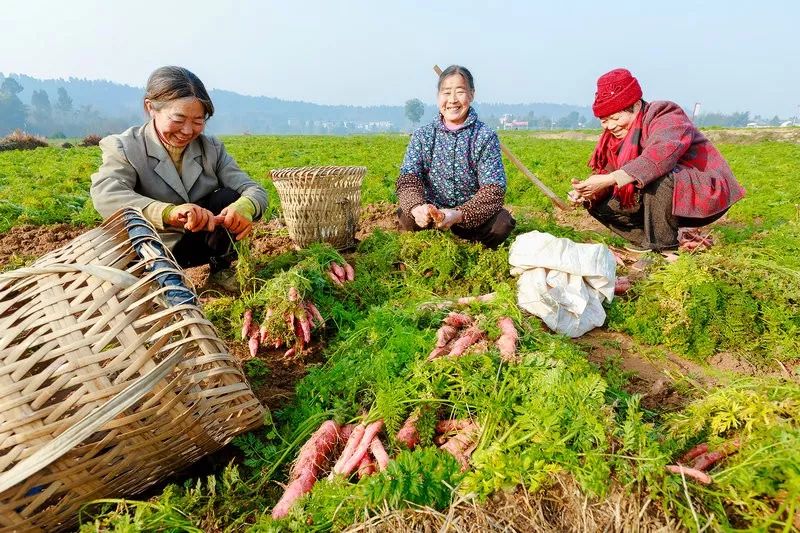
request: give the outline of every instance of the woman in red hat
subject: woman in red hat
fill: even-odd
[[[724,158],[712,144],[692,123],[679,105],[668,101],[644,102],[638,80],[626,69],[614,69],[598,79],[593,111],[600,120],[603,132],[589,163],[594,175],[582,181],[574,180],[570,198],[586,206],[592,216],[630,242],[634,251],[665,251],[677,248],[679,227],[702,227],[720,218],[744,193]]]

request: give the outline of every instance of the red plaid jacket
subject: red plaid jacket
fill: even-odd
[[[725,159],[707,138],[694,126],[689,118],[677,104],[667,101],[654,101],[646,104],[643,110],[642,133],[640,140],[640,155],[622,166],[623,170],[635,179],[637,187],[641,188],[662,176],[672,173],[674,178],[673,215],[694,218],[710,217],[728,208],[744,196],[745,191],[737,181]]]

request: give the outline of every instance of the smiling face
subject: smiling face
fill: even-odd
[[[149,100],[145,101],[146,109],[155,123],[155,127],[165,141],[172,146],[178,148],[184,148],[203,132],[205,125],[205,109],[202,103],[196,97],[187,97],[164,103],[161,107]]]
[[[444,79],[440,86],[438,94],[438,103],[439,111],[443,117],[446,123],[453,125],[460,125],[465,121],[468,115],[470,105],[473,101],[474,93],[470,88],[467,82],[461,74],[453,74]]]
[[[625,137],[634,121],[637,114],[641,108],[641,100],[633,105],[631,110],[624,110],[600,119],[601,127],[611,133],[615,138],[620,139]]]

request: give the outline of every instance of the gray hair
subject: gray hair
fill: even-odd
[[[188,97],[197,98],[203,106],[206,120],[214,115],[214,106],[208,93],[201,80],[194,74],[186,68],[175,66],[164,66],[155,70],[148,79],[144,99],[150,101],[154,109],[159,110],[166,104],[172,101]]]
[[[471,91],[475,91],[473,76],[467,68],[459,65],[452,65],[448,67],[440,74],[437,86],[437,90],[440,89],[443,82],[447,77],[457,74],[462,76],[467,83],[468,86]]]

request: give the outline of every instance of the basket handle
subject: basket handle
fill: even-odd
[[[0,474],[0,494],[33,475],[60,458],[86,439],[106,423],[137,402],[174,369],[183,358],[184,350],[176,351],[100,407],[96,409],[83,419],[56,437],[34,453],[7,471]]]
[[[100,265],[84,264],[72,264],[58,263],[42,267],[26,267],[4,273],[0,273],[0,281],[24,278],[35,275],[39,275],[56,274],[77,271],[83,272],[97,277],[114,284],[127,288],[139,281],[139,278],[125,271],[110,267]]]

